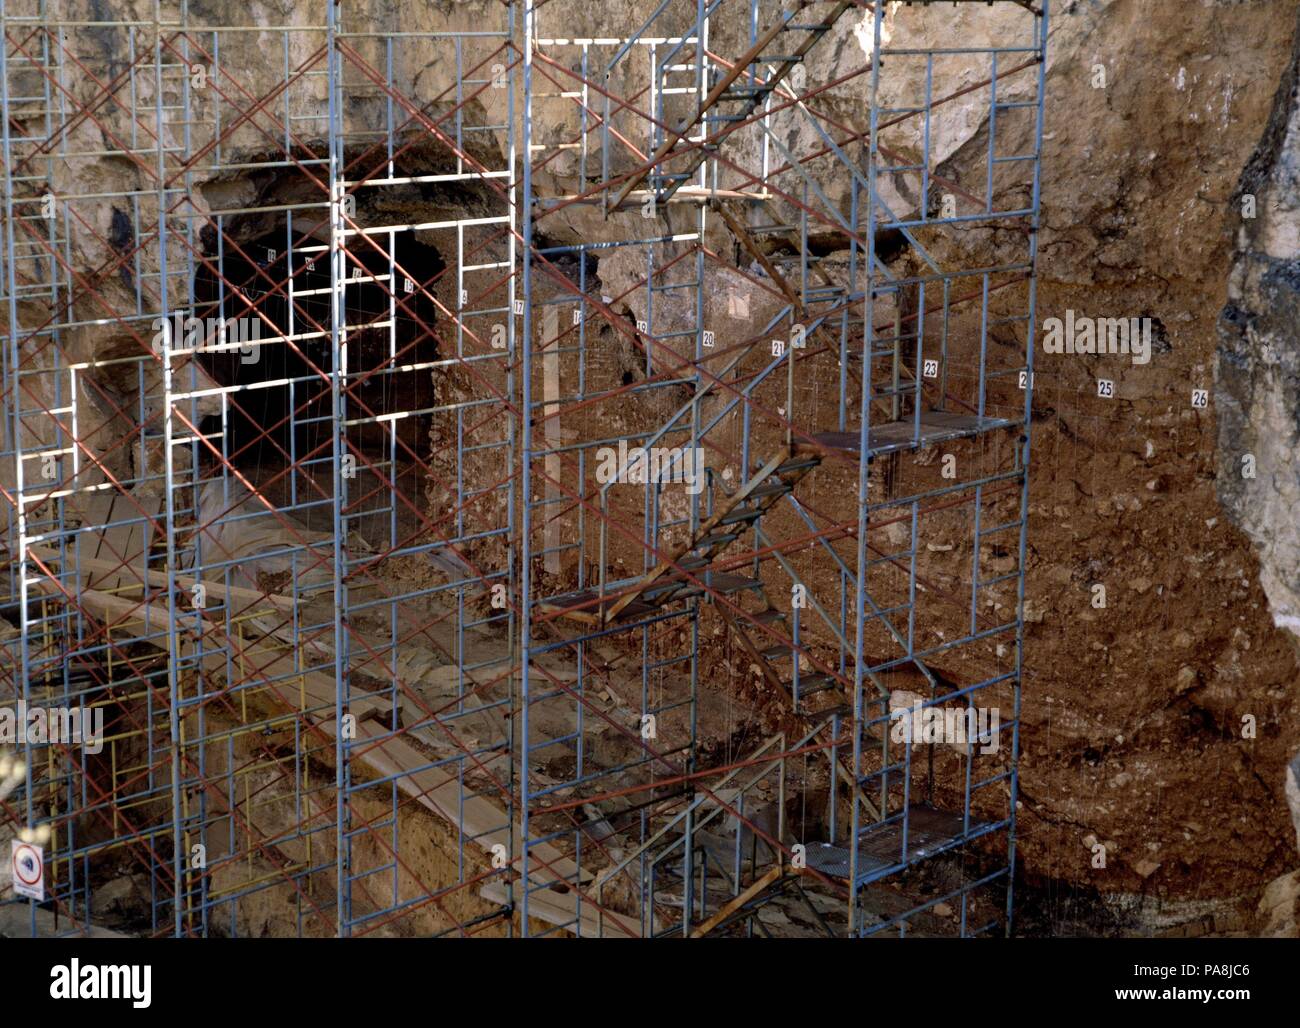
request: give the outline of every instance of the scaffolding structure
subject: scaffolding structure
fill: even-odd
[[[19,739],[26,777],[0,804],[0,822],[43,841],[48,899],[21,902],[31,934],[79,934],[101,918],[104,886],[127,875],[146,899],[127,930],[156,935],[765,935],[767,908],[796,909],[826,935],[991,934],[1011,931],[1039,199],[1049,0],[897,4],[856,0],[661,0],[639,30],[575,0],[513,0],[434,28],[324,0],[277,24],[216,25],[190,0],[151,0],[147,17],[109,21],[78,0],[0,0],[5,211],[2,472],[6,565],[0,703],[102,716],[97,741]],[[911,48],[901,26],[913,12],[939,27],[959,10],[969,37],[947,48]],[[859,53],[831,79],[822,54]]]

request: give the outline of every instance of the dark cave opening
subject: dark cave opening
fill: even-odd
[[[207,327],[226,319],[227,350],[199,353],[199,362],[218,385],[232,389],[223,437],[219,417],[208,417],[202,431],[220,439],[224,459],[256,482],[295,464],[297,474],[320,476],[332,458],[332,377],[335,371],[331,323],[331,279],[327,244],[312,237],[289,237],[284,226],[247,239],[229,231],[219,239],[212,225],[203,232],[204,252],[211,265],[201,266],[194,280],[194,317]],[[343,374],[348,446],[366,456],[408,462],[428,447],[429,409],[434,403],[433,375],[427,363],[438,360],[437,311],[431,295],[439,285],[426,285],[447,268],[436,247],[417,241],[409,232],[395,235],[390,262],[385,238],[376,247],[359,240],[342,259],[346,284],[342,292],[339,353],[346,353]]]

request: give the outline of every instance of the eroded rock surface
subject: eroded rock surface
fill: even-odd
[[[1228,287],[1228,301],[1220,317],[1216,372],[1219,418],[1219,497],[1230,517],[1250,536],[1260,554],[1260,577],[1278,626],[1300,635],[1300,430],[1300,36],[1298,32],[1295,54],[1280,86],[1265,134],[1241,178],[1234,204],[1236,255]]]

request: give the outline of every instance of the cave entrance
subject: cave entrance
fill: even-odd
[[[335,370],[331,337],[331,282],[327,244],[312,238],[293,238],[284,226],[243,239],[236,226],[219,239],[213,229],[205,233],[205,250],[214,267],[201,267],[194,282],[195,316],[205,326],[226,318],[228,351],[200,353],[202,367],[230,396],[223,434],[219,416],[202,427],[209,437],[220,436],[224,460],[257,486],[266,488],[272,502],[287,506],[305,485],[317,496],[330,495],[333,472],[331,378]],[[346,344],[345,365],[347,440],[358,466],[395,463],[394,476],[415,465],[429,447],[430,409],[434,399],[433,377],[427,363],[438,359],[434,302],[395,268],[399,266],[424,283],[447,267],[437,249],[402,232],[393,238],[391,264],[387,254],[361,240],[345,260],[342,318]]]

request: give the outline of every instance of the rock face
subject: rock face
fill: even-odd
[[[1288,768],[1286,783],[1286,794],[1296,835],[1297,850],[1300,850],[1300,754],[1298,754]]]
[[[1269,938],[1300,938],[1300,869],[1275,880],[1266,887],[1251,928],[1254,935]]]
[[[1300,457],[1300,36],[1298,32],[1293,58],[1279,88],[1265,134],[1241,178],[1234,201],[1236,252],[1225,305],[1220,318],[1215,380],[1219,417],[1219,497],[1228,515],[1252,538],[1260,557],[1260,578],[1277,625],[1300,636]]]

